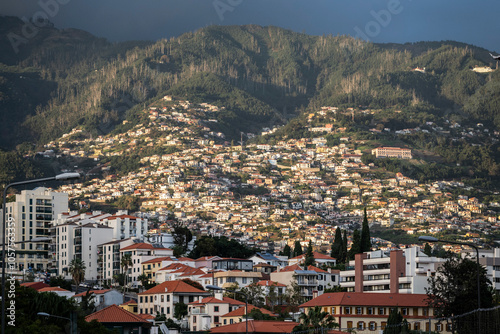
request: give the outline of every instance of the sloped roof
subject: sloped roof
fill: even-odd
[[[27,283],[22,283],[19,285],[26,287],[32,288],[38,291],[40,289],[44,288],[49,287],[49,285],[43,282],[25,282]]]
[[[95,320],[102,323],[132,323],[139,324],[150,325],[150,323],[141,317],[130,312],[114,304],[113,304],[101,310],[91,314],[85,317],[85,320],[88,322]]]
[[[71,292],[71,291],[58,287],[46,287],[38,290],[38,292],[53,292],[58,291],[67,292]]]
[[[233,317],[244,316],[245,314],[245,307],[241,307],[228,313],[223,315],[222,317]],[[248,311],[249,315],[250,313],[253,309],[257,309],[261,311],[263,314],[267,314],[272,316],[276,316],[276,314],[275,314],[270,311],[263,308],[260,308],[250,304],[248,306]]]
[[[111,291],[111,289],[106,289],[102,290],[93,290],[85,291],[81,293],[75,295],[72,297],[76,297],[85,296],[86,294],[90,294],[92,293],[96,295],[103,294],[107,292]]]
[[[339,292],[335,293],[325,293],[299,306],[300,307],[331,306],[335,305],[348,306],[382,306],[419,307],[424,307],[428,306],[426,301],[428,297],[426,294],[409,294],[387,293],[367,293],[345,292]]]
[[[148,249],[165,250],[172,250],[168,248],[159,248],[155,247],[151,244],[145,243],[137,243],[120,249],[120,251],[136,249]]]
[[[180,293],[191,293],[208,294],[208,292],[198,289],[184,282],[184,281],[177,280],[175,281],[167,281],[160,284],[150,289],[138,294],[141,295],[153,294],[162,293],[171,293],[175,292]]]
[[[276,282],[269,280],[262,280],[255,283],[256,285],[267,286],[273,286],[282,287],[286,287],[286,285],[278,282]]]
[[[302,270],[302,268],[297,264],[293,264],[295,265],[287,266],[285,267],[280,270],[279,272],[285,272],[289,271]]]
[[[254,320],[250,320],[248,323],[248,333],[291,333],[294,327],[300,324],[294,322],[276,321],[268,320],[266,321],[262,320],[258,321]],[[245,332],[246,328],[246,322],[241,322],[228,325],[212,328],[209,333],[240,333]]]

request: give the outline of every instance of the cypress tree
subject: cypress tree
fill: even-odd
[[[362,253],[361,248],[361,237],[360,233],[358,229],[355,229],[353,233],[353,241],[350,249],[348,253],[348,260],[352,260],[355,258],[355,254]]]
[[[282,252],[281,253],[282,256],[287,256],[289,259],[291,256],[291,249],[289,245],[287,243],[284,248]]]
[[[305,254],[305,260],[304,264],[306,269],[309,265],[314,265],[315,261],[314,262],[314,257],[312,243],[310,240]]]
[[[294,257],[299,256],[303,254],[303,250],[301,245],[300,242],[301,241],[296,240],[298,241],[295,241],[294,249],[293,253]]]
[[[337,227],[335,235],[335,239],[333,245],[332,243],[331,256],[332,257],[340,261],[340,256],[342,252],[343,248],[342,232],[341,231],[339,227]]]
[[[432,249],[430,245],[428,244],[430,243],[426,243],[424,247],[423,253],[430,257],[431,255],[432,257]]]
[[[371,246],[370,233],[369,229],[367,216],[366,207],[364,209],[364,217],[362,225],[361,236],[360,246],[361,248],[361,253],[371,251]]]
[[[346,230],[344,230],[343,237],[342,242],[343,240],[343,245],[341,263],[347,263],[347,243],[348,239],[347,238],[347,234]]]

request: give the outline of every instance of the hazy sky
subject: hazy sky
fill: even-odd
[[[46,15],[59,28],[73,27],[85,30],[113,41],[119,41],[136,39],[151,40],[174,36],[212,24],[226,25],[243,24],[274,25],[314,35],[329,34],[347,34],[376,42],[408,42],[438,40],[454,40],[473,44],[494,51],[500,51],[500,34],[498,30],[498,1],[490,0],[303,0],[124,0],[117,1],[104,0],[18,0],[14,1],[1,1],[0,6],[0,14],[30,17]]]

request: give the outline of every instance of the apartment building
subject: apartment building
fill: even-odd
[[[257,282],[262,279],[262,272],[250,272],[244,271],[232,270],[230,271],[222,271],[213,273],[214,281],[214,285],[219,286],[223,288],[227,288],[237,284],[239,288],[245,287],[249,285]]]
[[[45,241],[20,243],[16,251],[16,257],[15,262],[17,270],[22,273],[23,270],[30,269],[42,271],[54,269],[50,264],[49,258],[50,246],[50,230],[52,220],[60,214],[68,211],[68,194],[56,192],[44,187],[39,187],[32,190],[23,190],[20,194],[16,194],[16,198],[14,202],[6,203],[6,221],[14,223],[12,232],[14,232],[15,242],[21,242],[30,240],[36,238],[44,238]]]
[[[134,244],[134,240],[130,238],[127,239],[111,241],[98,245],[98,269],[101,282],[106,282],[110,287],[115,281],[116,275],[121,274],[120,253],[120,249],[127,247]]]
[[[341,280],[340,285],[350,292],[397,293],[408,294],[421,294],[425,293],[425,289],[428,285],[427,280],[429,276],[434,275],[439,265],[445,261],[444,259],[428,256],[421,251],[419,247],[415,247],[402,250],[395,250],[388,252],[381,250],[356,254],[355,260],[350,261],[345,271],[340,271],[340,276]]]
[[[388,157],[391,158],[408,159],[412,159],[412,153],[410,149],[401,148],[395,147],[379,147],[373,150],[372,151],[372,155],[374,155],[378,158]]]
[[[220,299],[215,297],[208,297],[198,301],[192,302],[188,304],[188,321],[190,330],[194,331],[201,330],[207,330],[221,325],[222,321],[221,317],[226,314],[239,308],[245,307],[245,303],[231,298],[220,296]]]

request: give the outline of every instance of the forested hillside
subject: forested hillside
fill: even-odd
[[[451,41],[377,45],[345,36],[311,36],[276,27],[246,26],[211,26],[173,38],[150,42],[111,43],[82,31],[71,29],[59,30],[49,26],[40,29],[36,35],[20,45],[17,54],[6,36],[12,32],[21,34],[22,20],[10,17],[0,17],[0,147],[9,150],[24,142],[40,144],[55,138],[79,125],[92,134],[108,133],[126,118],[133,118],[147,102],[167,94],[227,107],[217,114],[219,129],[230,138],[238,138],[240,130],[256,131],[261,127],[287,123],[292,117],[326,106],[375,108],[383,111],[372,118],[357,119],[350,129],[363,131],[374,125],[396,129],[420,125],[424,122],[450,120],[466,125],[481,122],[494,131],[500,128],[500,74],[496,71],[478,74],[470,69],[478,66],[495,68],[496,64],[485,49]],[[441,155],[449,163],[456,163],[457,149],[446,149],[447,140],[430,137],[431,146],[424,147]],[[473,159],[480,160],[487,156],[494,161],[484,168],[485,173],[495,173],[499,155],[497,146],[491,146]],[[422,147],[427,145],[409,137],[405,143]],[[347,117],[342,124],[350,125]],[[25,151],[30,145],[22,145]]]

